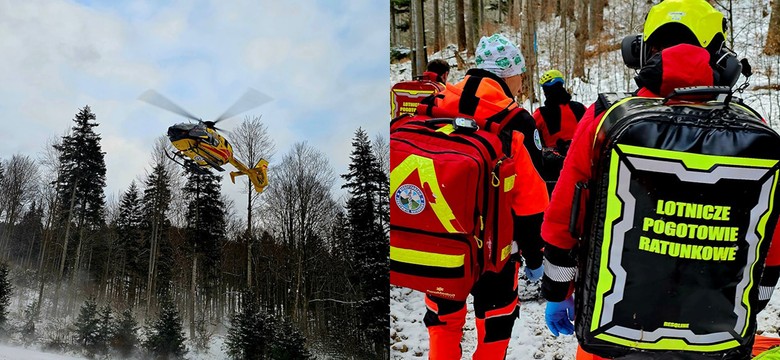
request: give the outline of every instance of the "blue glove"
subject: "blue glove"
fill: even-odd
[[[548,328],[554,336],[558,336],[559,334],[570,335],[574,333],[574,301],[573,295],[560,302],[552,302],[548,301],[545,312],[545,318]]]
[[[535,282],[539,281],[542,277],[544,273],[544,267],[543,265],[535,269],[531,269],[527,266],[526,265],[525,270],[524,269],[525,275],[528,280],[528,281]]]

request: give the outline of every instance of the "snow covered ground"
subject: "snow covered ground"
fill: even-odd
[[[761,54],[769,18],[762,10],[769,10],[769,0],[734,0],[734,49],[740,58],[747,57],[752,64],[754,74],[750,79],[750,86],[741,96],[747,104],[759,111],[776,130],[780,129],[780,91],[766,88],[780,83],[780,56],[766,56]],[[553,360],[574,359],[577,339],[573,336],[552,337],[544,323],[544,301],[537,299],[522,301],[520,317],[515,323],[506,359],[538,359]],[[391,359],[426,359],[428,349],[428,334],[422,321],[425,310],[424,298],[421,293],[402,288],[391,287],[390,302],[390,327]],[[599,92],[614,91],[632,91],[636,88],[632,80],[634,73],[623,65],[619,51],[613,51],[587,63],[588,79],[568,79],[566,86],[572,90],[573,99],[589,106],[596,98]],[[619,41],[623,36],[641,32],[640,24],[632,27],[622,25],[630,22],[624,19],[637,17],[630,15],[630,1],[622,2],[610,2],[604,17],[608,21],[604,27],[611,27],[614,37],[611,41]],[[557,19],[539,26],[539,72],[556,67],[565,72],[564,65],[552,63],[550,54],[560,45],[548,44],[547,39],[560,40],[561,35]],[[758,334],[780,337],[780,292],[776,291],[767,308],[758,315]],[[469,310],[462,343],[464,358],[470,358],[476,346],[473,310],[469,299]],[[411,79],[411,63],[405,62],[391,65],[391,83]],[[456,63],[453,53],[455,46],[451,45],[448,49],[434,55],[430,58],[446,58],[454,67]],[[449,78],[450,83],[460,81],[465,74],[465,70],[453,68]],[[522,105],[531,112],[540,104],[527,101]],[[517,33],[512,39],[521,39]],[[521,299],[533,296],[523,296],[521,289]],[[639,18],[644,19],[644,10]],[[738,85],[745,79],[740,78]]]
[[[7,344],[0,344],[0,360],[82,360],[90,358],[75,354],[66,354],[40,350],[37,346],[23,347],[21,345]],[[196,352],[190,351],[184,358],[190,360],[222,360],[228,357],[221,349],[224,339],[222,336],[214,336],[210,344],[210,348],[204,352]],[[130,359],[142,359],[137,356]],[[108,357],[105,359],[112,359],[115,357]]]
[[[522,301],[520,318],[515,322],[506,359],[572,359],[576,348],[576,339],[572,336],[564,336],[556,338],[551,335],[544,324],[544,302],[538,299]],[[424,297],[422,293],[404,288],[391,287],[391,359],[427,359],[428,347],[428,338],[427,331],[422,321],[425,312]],[[474,322],[473,307],[469,296],[467,320],[464,328],[463,349],[464,358],[469,358],[476,346],[476,332]]]
[[[542,299],[522,301],[520,316],[514,325],[507,355],[507,359],[567,360],[574,359],[577,339],[573,336],[552,337],[544,322],[544,303]],[[391,359],[426,359],[428,351],[428,335],[422,320],[425,312],[424,297],[422,293],[403,288],[391,287]],[[776,289],[775,294],[766,309],[758,315],[758,335],[780,337],[780,292]],[[473,309],[469,300],[468,313],[462,342],[464,358],[470,358],[476,346]]]
[[[7,345],[0,345],[0,360],[18,360],[22,359],[27,360],[79,360],[86,359],[83,357],[76,357],[67,355],[45,352],[30,348],[24,348]]]

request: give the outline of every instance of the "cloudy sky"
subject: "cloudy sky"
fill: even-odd
[[[275,100],[245,114],[262,117],[275,141],[277,162],[294,142],[305,141],[327,154],[337,174],[346,173],[352,135],[360,125],[372,136],[387,132],[389,72],[389,16],[386,1],[374,0],[252,0],[210,1],[204,0],[138,1],[0,0],[0,121],[4,126],[0,149],[2,160],[18,153],[38,157],[47,139],[64,134],[73,124],[72,119],[79,109],[88,104],[97,117],[107,166],[107,196],[117,195],[148,169],[153,142],[171,125],[185,119],[136,100],[143,91],[153,88],[197,116],[207,119],[218,116],[250,87],[269,95]],[[246,205],[226,175],[222,190],[235,198],[238,210]],[[244,118],[244,114],[220,124],[229,131]]]

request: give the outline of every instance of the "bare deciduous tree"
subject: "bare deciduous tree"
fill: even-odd
[[[0,184],[0,198],[3,203],[6,210],[6,214],[5,218],[6,226],[3,232],[2,242],[0,242],[0,253],[3,257],[7,257],[8,247],[8,242],[14,230],[15,225],[23,210],[28,203],[34,199],[37,186],[38,168],[33,159],[28,156],[19,154],[15,154],[3,163],[4,175]]]
[[[310,260],[309,248],[317,247],[310,242],[328,237],[324,232],[334,217],[337,207],[331,196],[331,189],[336,177],[325,154],[303,142],[293,144],[291,149],[283,158],[280,164],[269,169],[269,186],[264,200],[263,215],[268,224],[268,228],[273,230],[276,239],[280,240],[286,247],[294,249],[297,258],[287,260],[292,262],[288,268],[292,273],[288,274],[292,301],[286,308],[293,310],[293,315],[296,320],[302,319],[308,302],[305,296],[306,279],[303,275],[305,263]]]
[[[246,116],[244,120],[238,127],[233,130],[230,138],[237,157],[248,166],[253,167],[262,159],[269,160],[273,156],[275,145],[260,117],[254,117]],[[246,274],[247,288],[251,288],[252,284],[252,244],[255,238],[253,230],[253,214],[255,210],[254,201],[260,195],[254,189],[252,183],[247,179],[243,179],[244,191],[247,195],[247,217],[245,238],[246,240]]]

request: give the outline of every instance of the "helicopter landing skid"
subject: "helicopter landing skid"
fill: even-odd
[[[196,163],[190,160],[183,158],[183,156],[178,153],[173,153],[172,155],[167,151],[165,151],[165,155],[171,160],[177,164],[196,173],[205,175],[206,174],[210,174],[209,170],[197,165]],[[186,162],[183,163],[177,160],[177,158],[182,159]]]

